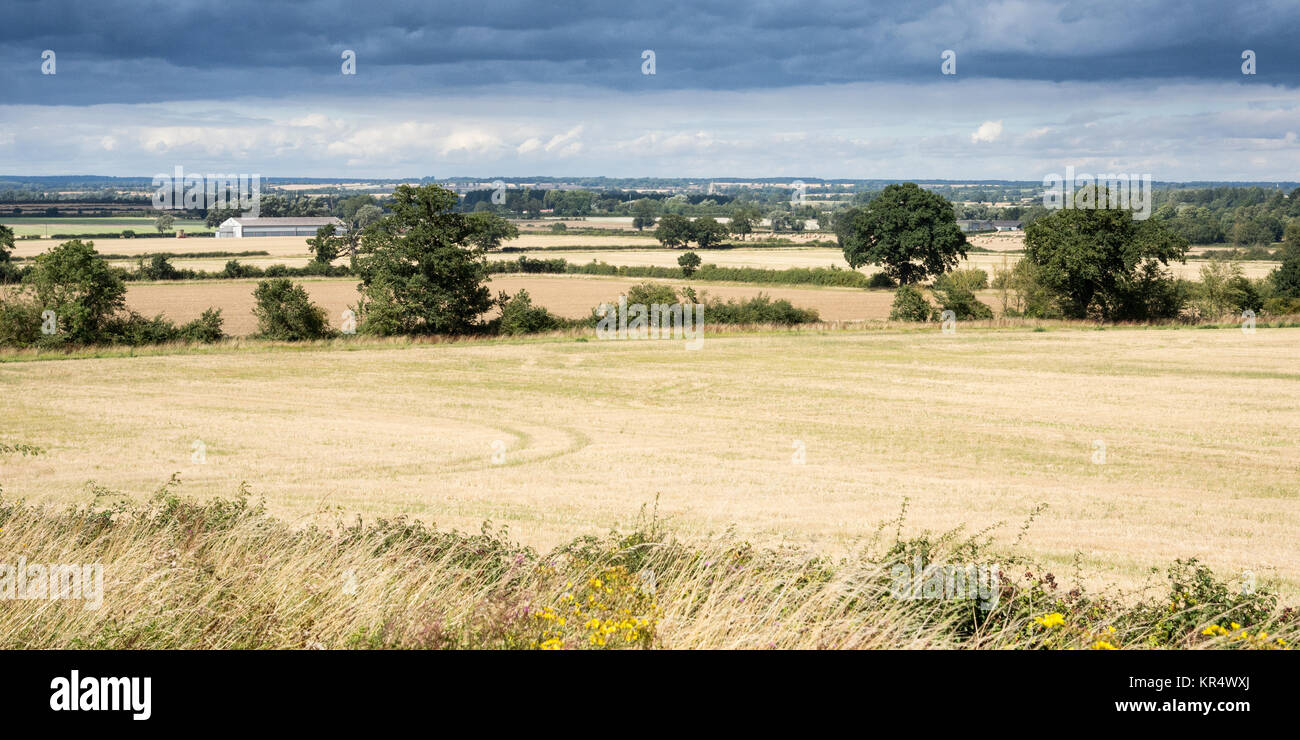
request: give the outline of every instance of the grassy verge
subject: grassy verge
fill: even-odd
[[[182,498],[175,476],[148,503],[132,503],[92,484],[87,491],[93,503],[56,510],[0,500],[0,551],[36,564],[99,564],[103,586],[84,590],[79,598],[12,598],[0,612],[0,648],[242,649],[365,648],[578,649],[653,648],[986,648],[1006,649],[1221,648],[1288,649],[1296,637],[1296,614],[1263,588],[1243,595],[1194,561],[1177,561],[1168,568],[1161,594],[1136,600],[1113,593],[1088,593],[1021,556],[993,552],[986,532],[902,537],[903,518],[886,524],[852,556],[831,560],[797,548],[759,548],[727,534],[704,542],[679,540],[665,523],[644,513],[629,528],[577,539],[545,554],[518,545],[486,522],[479,533],[446,531],[401,519],[294,528],[270,516],[242,490],[237,498],[200,503]],[[934,578],[950,564],[983,564],[993,576],[984,590],[957,588]],[[909,581],[900,576],[904,567],[923,576]]]

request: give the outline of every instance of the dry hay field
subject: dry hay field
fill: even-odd
[[[488,519],[524,543],[544,548],[627,521],[654,500],[682,532],[703,534],[729,527],[758,542],[802,544],[832,554],[865,542],[909,499],[905,535],[964,526],[973,531],[1005,521],[993,536],[1003,547],[1022,548],[1067,573],[1075,566],[1132,588],[1160,580],[1148,571],[1179,557],[1198,556],[1228,579],[1246,568],[1293,596],[1300,592],[1300,330],[1082,329],[987,329],[962,327],[952,336],[933,330],[813,331],[708,336],[698,352],[677,341],[576,341],[571,337],[509,341],[380,345],[357,339],[304,347],[239,346],[147,356],[0,363],[1,421],[7,438],[44,447],[43,456],[2,459],[4,496],[39,503],[90,502],[90,482],[141,500],[178,471],[187,495],[230,497],[245,480],[276,516],[297,524],[337,513],[373,518],[400,514],[472,532]],[[1049,505],[1015,544],[1021,525],[1040,502]],[[194,459],[196,440],[205,446],[205,462]]]
[[[587,263],[595,260],[618,266],[677,266],[677,259],[685,250],[662,249],[650,234],[632,232],[625,236],[600,235],[524,234],[507,244],[516,251],[489,253],[492,260],[515,260],[522,256],[539,259],[561,258],[573,263]],[[269,255],[238,257],[239,262],[263,268],[278,264],[294,267],[306,266],[311,257],[304,237],[262,237],[242,239],[189,238],[148,238],[99,240],[95,246],[101,253],[128,256],[162,252],[180,253],[266,251]],[[769,269],[828,267],[849,268],[839,248],[806,246],[760,247],[741,246],[731,249],[699,251],[704,262],[724,267],[749,267]],[[971,245],[996,252],[970,252],[958,267],[983,269],[988,273],[1013,266],[1020,256],[1012,253],[1023,249],[1022,232],[970,236]],[[171,260],[176,267],[211,272],[221,271],[230,258],[176,258]],[[29,258],[45,252],[55,243],[51,240],[18,240],[13,256]],[[1272,261],[1242,261],[1243,274],[1252,279],[1265,277],[1280,265]],[[1171,266],[1176,276],[1197,281],[1203,261],[1190,261],[1185,264],[1176,263]],[[111,260],[115,266],[134,268],[134,259]],[[817,234],[792,235],[781,234],[785,237],[828,238]],[[867,275],[878,271],[873,265],[859,269]],[[1194,247],[1191,252],[1196,255],[1206,247]]]
[[[148,316],[162,313],[174,321],[183,322],[196,318],[209,307],[222,308],[226,334],[243,337],[257,331],[253,296],[258,280],[212,280],[157,283],[128,283],[127,303],[130,308]],[[704,296],[727,299],[743,299],[763,293],[775,299],[786,298],[797,307],[817,309],[824,321],[886,319],[894,296],[891,292],[829,287],[797,287],[737,284],[713,284],[694,281],[652,280],[679,286],[692,285]],[[586,317],[600,303],[613,301],[643,279],[579,275],[494,275],[488,287],[494,294],[502,290],[512,295],[525,288],[535,303],[568,318]],[[314,301],[325,308],[332,324],[338,328],[344,311],[358,302],[357,278],[337,279],[294,279],[304,286]],[[984,291],[983,299],[991,305],[994,299],[991,291]]]

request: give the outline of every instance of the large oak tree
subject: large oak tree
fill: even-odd
[[[1084,318],[1090,314],[1108,320],[1157,318],[1176,308],[1165,295],[1174,287],[1171,278],[1160,269],[1172,260],[1182,260],[1188,248],[1187,241],[1170,230],[1158,220],[1134,220],[1132,211],[1125,209],[1078,207],[1056,211],[1037,219],[1026,228],[1025,257],[1037,266],[1037,279],[1056,296],[1065,317]],[[1109,202],[1105,187],[1093,193],[1082,190],[1076,194],[1075,205]]]
[[[911,183],[887,185],[867,206],[848,208],[836,222],[836,232],[838,241],[850,266],[855,269],[862,265],[877,264],[887,276],[904,285],[920,282],[954,268],[965,255],[966,239],[956,223],[955,212],[951,203],[941,196]]]

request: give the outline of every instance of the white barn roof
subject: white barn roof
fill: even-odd
[[[251,227],[291,227],[295,226],[308,227],[317,227],[329,225],[343,226],[344,222],[340,219],[335,217],[276,217],[258,218],[232,217],[221,225],[237,224],[246,228]]]

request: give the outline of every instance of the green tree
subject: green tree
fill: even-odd
[[[316,236],[307,240],[308,249],[313,255],[316,262],[328,264],[338,257],[340,252],[340,240],[337,234],[337,230],[335,224],[327,224],[317,229]]]
[[[855,269],[862,265],[877,264],[891,278],[904,285],[920,282],[954,268],[965,255],[966,238],[957,225],[953,205],[941,196],[911,183],[888,185],[864,208],[848,208],[836,222],[837,239],[850,266]]]
[[[712,217],[699,217],[691,225],[691,236],[701,249],[708,249],[722,242],[728,235],[727,228]]]
[[[210,228],[217,228],[220,224],[229,219],[238,217],[242,215],[242,211],[238,208],[228,207],[229,208],[208,209],[205,220],[205,225]]]
[[[490,211],[479,211],[469,215],[468,219],[474,232],[473,241],[475,245],[484,250],[492,250],[499,249],[503,241],[519,237],[519,229],[511,222],[494,212]]]
[[[379,206],[372,204],[366,204],[357,209],[352,220],[357,229],[364,229],[377,221],[383,217],[383,211]]]
[[[1289,220],[1284,228],[1283,243],[1283,249],[1300,251],[1300,218]]]
[[[161,213],[155,220],[155,227],[160,234],[172,230],[174,225],[174,217],[168,213]]]
[[[11,253],[15,244],[15,233],[10,227],[0,224],[0,262],[9,262],[11,258]]]
[[[336,215],[346,222],[352,223],[357,221],[357,216],[362,208],[371,207],[377,207],[374,196],[366,193],[362,193],[340,200],[336,210]]]
[[[655,237],[666,248],[679,248],[687,245],[692,239],[694,235],[692,225],[689,219],[681,215],[671,213],[663,216],[659,221],[654,233]]]
[[[755,227],[761,219],[761,214],[757,209],[743,206],[734,210],[730,217],[728,225],[730,233],[744,240],[748,235],[753,233]]]
[[[1136,286],[1163,291],[1170,287],[1152,280],[1172,281],[1172,277],[1159,274],[1159,265],[1168,265],[1170,260],[1183,260],[1188,243],[1155,219],[1134,221],[1131,210],[1077,207],[1057,211],[1036,220],[1026,228],[1025,255],[1038,267],[1037,280],[1056,296],[1064,315],[1069,318],[1086,318],[1092,309],[1100,319],[1111,320],[1148,317],[1129,316],[1124,307],[1145,304],[1143,298],[1126,294]],[[1106,189],[1084,189],[1076,194],[1076,204],[1106,203]],[[1139,275],[1139,267],[1148,262],[1159,264],[1145,270],[1145,277]]]
[[[780,232],[793,230],[793,226],[794,220],[790,214],[782,210],[772,210],[767,216],[771,229],[774,234]]]
[[[126,287],[120,270],[113,269],[95,250],[92,242],[71,239],[35,258],[33,268],[23,279],[24,286],[33,294],[39,309],[54,312],[60,333],[73,343],[90,344],[102,340],[102,331],[116,313],[125,307]]]
[[[690,278],[699,267],[702,261],[699,255],[692,251],[688,251],[680,256],[677,261],[682,271],[684,277]]]
[[[1289,299],[1300,299],[1300,241],[1292,241],[1288,240],[1285,244],[1283,251],[1282,264],[1269,275],[1277,296]]]
[[[283,341],[299,341],[325,338],[333,335],[323,308],[313,303],[305,289],[285,277],[258,282],[254,295],[256,302],[254,313],[258,320],[258,334],[264,338]]]
[[[396,189],[391,205],[392,213],[366,230],[363,235],[356,268],[360,277],[360,330],[374,334],[462,334],[481,328],[481,315],[491,308],[493,301],[487,286],[488,270],[483,250],[476,242],[474,224],[467,215],[456,213],[457,195],[439,186],[401,186]]]
[[[633,226],[639,231],[655,225],[658,209],[656,202],[652,199],[646,198],[642,198],[634,202],[631,207],[631,212],[633,216]]]

